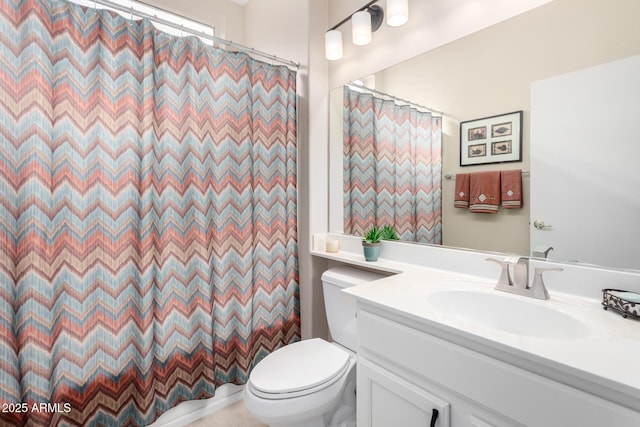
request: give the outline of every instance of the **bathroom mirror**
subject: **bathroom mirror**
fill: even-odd
[[[534,219],[530,217],[530,206],[537,201],[531,199],[530,178],[537,172],[531,169],[531,87],[533,83],[556,76],[640,54],[640,29],[630,16],[637,16],[638,4],[629,0],[617,0],[612,4],[591,4],[570,0],[556,0],[538,8],[385,69],[372,71],[367,78],[367,86],[375,85],[375,89],[444,112],[442,124],[442,226],[443,244],[447,246],[530,255],[530,235]],[[459,165],[459,122],[523,110],[523,162],[463,167]],[[455,180],[444,178],[462,172],[523,169],[524,208],[520,209],[502,210],[497,214],[474,214],[453,207]],[[343,232],[343,189],[341,179],[333,172],[342,168],[342,127],[337,125],[342,119],[342,88],[338,87],[330,93],[330,161],[332,173],[330,177],[330,232]],[[620,267],[597,259],[582,260],[576,257],[579,262]],[[556,259],[552,250],[548,257],[560,261],[573,261],[571,254]],[[575,240],[587,238],[586,233],[576,233]],[[623,267],[640,269],[640,255],[637,265]]]

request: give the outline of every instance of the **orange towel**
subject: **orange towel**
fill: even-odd
[[[500,171],[491,171],[489,172],[480,172],[472,173],[470,177],[470,204],[469,211],[476,213],[497,213],[501,200]]]
[[[522,189],[522,171],[519,169],[515,170],[501,171],[501,187],[502,207],[506,209],[511,209],[522,208],[523,204]]]
[[[469,208],[469,180],[470,176],[467,172],[463,174],[456,174],[455,179],[455,187],[454,208]]]

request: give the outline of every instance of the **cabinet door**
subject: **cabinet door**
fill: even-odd
[[[423,389],[395,375],[361,357],[358,361],[357,382],[358,409],[357,416],[357,426],[365,427],[450,427],[450,408],[448,403]]]

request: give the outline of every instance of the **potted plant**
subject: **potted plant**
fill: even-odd
[[[381,230],[378,226],[373,226],[364,233],[362,243],[364,256],[366,261],[377,261],[379,256],[380,250],[380,243],[382,236]]]

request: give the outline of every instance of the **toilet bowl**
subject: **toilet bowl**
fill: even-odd
[[[346,267],[336,267],[325,272],[322,277],[325,305],[330,332],[336,342],[330,342],[317,338],[297,342],[276,350],[257,364],[251,373],[244,392],[245,406],[257,420],[272,427],[354,427],[356,410],[356,349],[355,301],[347,294],[340,292],[346,287],[362,284],[384,277],[379,274]]]
[[[321,339],[312,339],[298,342],[282,348],[263,359],[252,372],[245,389],[245,404],[256,419],[273,427],[295,426],[300,427],[324,427],[347,422],[349,417],[355,419],[355,377],[356,355],[334,343],[330,343]],[[338,415],[339,419],[333,419],[338,409],[343,407],[349,408],[353,410],[342,409]]]

